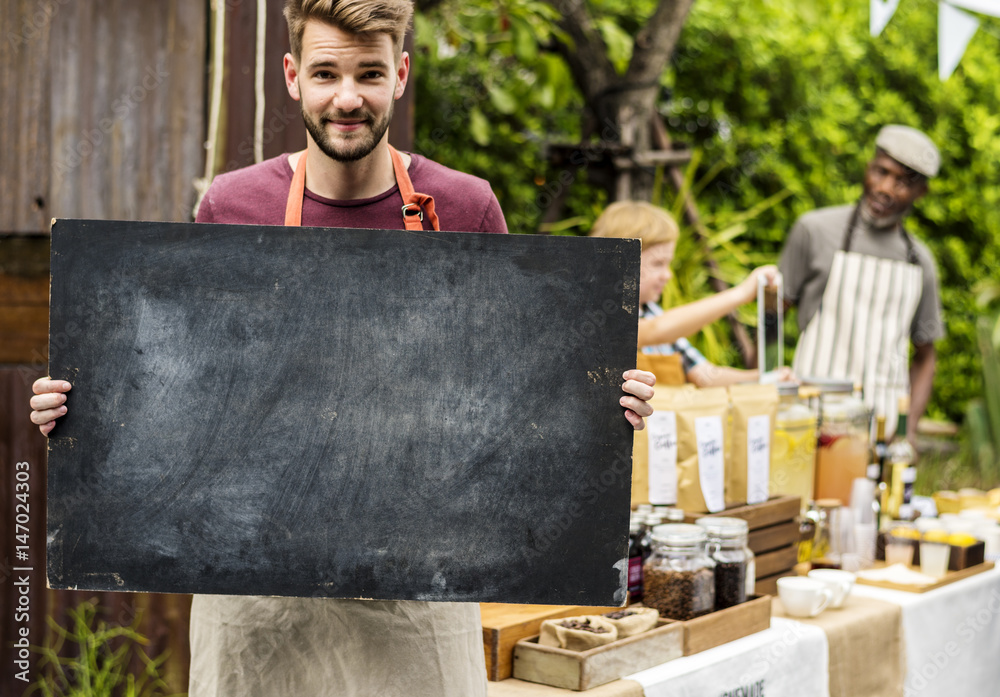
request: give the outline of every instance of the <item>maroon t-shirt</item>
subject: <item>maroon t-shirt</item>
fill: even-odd
[[[201,202],[196,221],[202,223],[283,225],[288,193],[293,173],[286,153],[258,164],[217,176]],[[414,153],[408,170],[415,192],[432,195],[442,231],[507,233],[507,227],[499,204],[489,185],[485,180],[453,170]],[[303,204],[302,226],[383,229],[403,229],[402,198],[396,185],[378,196],[364,199],[338,201],[318,196],[306,187]],[[432,229],[426,217],[423,228]]]

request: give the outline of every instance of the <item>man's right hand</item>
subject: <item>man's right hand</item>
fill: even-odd
[[[71,389],[71,384],[62,380],[53,380],[47,377],[35,381],[32,387],[34,394],[29,403],[33,410],[30,416],[32,422],[38,425],[42,434],[47,436],[56,425],[56,419],[66,414],[67,410],[65,403],[67,399],[66,393]]]

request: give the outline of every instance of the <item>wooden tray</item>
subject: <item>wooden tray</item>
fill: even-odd
[[[916,593],[922,593],[942,587],[971,576],[993,569],[995,564],[989,560],[984,563],[957,571],[950,571],[943,577],[932,583],[921,585],[914,585],[898,584],[893,582],[868,580],[858,576],[856,580],[857,584]],[[877,562],[873,568],[884,568],[886,564]]]
[[[622,609],[617,607],[594,607],[549,605],[527,605],[492,603],[481,603],[480,606],[487,677],[491,681],[505,680],[512,676],[512,661],[515,644],[520,640],[539,634],[542,621],[580,615],[602,614]]]
[[[586,651],[574,651],[539,645],[537,636],[519,641],[515,645],[513,674],[515,678],[556,687],[580,691],[608,683],[630,674],[656,666],[682,656],[685,635],[683,623],[660,619],[657,628]]]
[[[769,628],[771,619],[771,595],[762,595],[735,606],[710,613],[694,619],[682,622],[684,629],[684,655],[689,656]]]

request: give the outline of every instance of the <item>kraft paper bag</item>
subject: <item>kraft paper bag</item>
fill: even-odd
[[[691,390],[683,396],[684,402],[676,410],[677,440],[677,473],[678,477],[677,506],[685,511],[694,513],[719,512],[725,508],[724,488],[725,484],[726,432],[729,404],[728,394],[724,387]]]
[[[729,456],[726,471],[725,500],[727,505],[742,504],[758,504],[767,501],[769,494],[770,461],[774,427],[779,401],[777,385],[747,384],[729,386],[732,425]]]
[[[693,385],[674,386],[670,385],[662,386],[658,382],[654,390],[654,396],[649,403],[655,412],[646,419],[646,429],[634,433],[631,499],[632,509],[643,503],[658,505],[674,505],[677,501],[676,485],[677,445],[676,408],[685,404],[684,394],[698,391]]]

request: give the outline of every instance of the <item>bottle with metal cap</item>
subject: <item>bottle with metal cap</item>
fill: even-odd
[[[687,620],[711,612],[715,606],[715,563],[708,555],[705,548],[707,537],[706,531],[698,525],[682,524],[666,524],[655,527],[652,534],[653,549],[643,568],[643,601],[646,606],[657,609],[663,617],[681,620]]]
[[[665,524],[666,523],[684,523],[685,515],[683,510],[672,506],[654,506],[654,513],[661,516]]]
[[[716,609],[721,609],[742,603],[754,594],[755,582],[755,555],[747,544],[749,528],[747,521],[739,518],[706,516],[697,520],[696,524],[705,529],[707,534],[706,551],[716,563],[715,574],[715,583]]]

